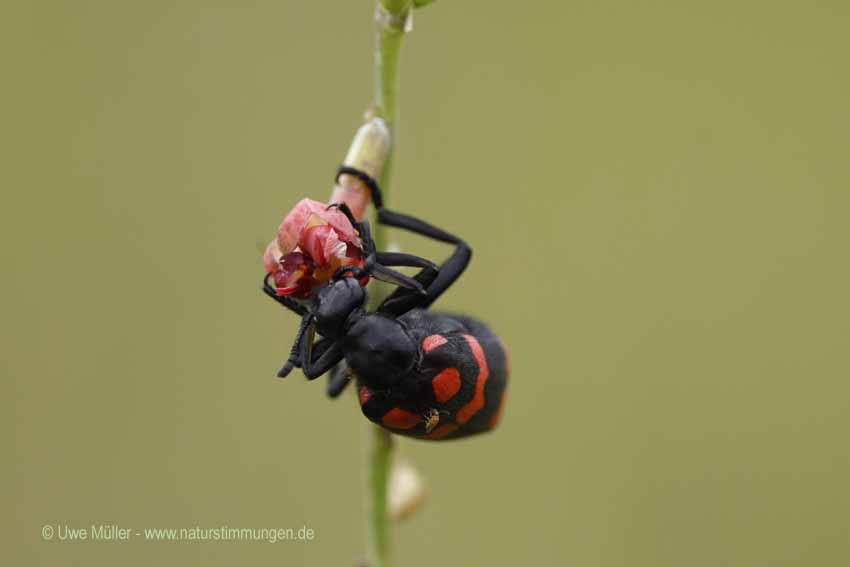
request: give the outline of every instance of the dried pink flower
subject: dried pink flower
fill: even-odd
[[[362,245],[358,232],[346,216],[336,208],[317,201],[305,198],[298,202],[279,226],[276,239],[267,246],[263,259],[266,271],[272,274],[278,295],[306,298],[320,285],[330,279],[335,271],[342,266],[362,266],[364,259]]]

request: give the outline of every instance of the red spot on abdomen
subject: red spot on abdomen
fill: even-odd
[[[359,389],[359,401],[361,406],[367,403],[371,397],[371,392],[368,388],[364,386]]]
[[[395,407],[383,415],[382,422],[386,426],[397,429],[409,429],[415,427],[423,419],[418,415],[401,408]]]
[[[431,433],[424,436],[425,439],[440,439],[450,434],[456,430],[458,426],[452,423],[448,423],[446,424],[440,425],[431,432]]]
[[[457,411],[457,423],[464,424],[485,405],[484,392],[484,387],[489,375],[489,370],[483,350],[476,338],[470,335],[463,335],[469,346],[478,366],[479,370],[476,380],[473,398],[466,404]]]
[[[422,348],[425,353],[427,353],[436,348],[442,345],[447,343],[449,341],[443,336],[438,334],[434,334],[427,337],[422,341]]]
[[[459,390],[461,386],[461,382],[460,375],[457,369],[453,368],[447,368],[442,371],[432,379],[432,386],[435,397],[439,403],[443,403],[452,398]]]

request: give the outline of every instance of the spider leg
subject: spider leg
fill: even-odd
[[[312,323],[313,318],[313,314],[308,314],[303,317],[292,346],[288,358],[281,369],[278,371],[277,376],[281,378],[288,376],[292,369],[301,365],[301,361],[300,354],[305,333]]]
[[[384,299],[378,308],[379,312],[397,316],[401,315],[422,304],[423,295],[404,288],[398,288]],[[413,277],[418,281],[426,288],[438,276],[438,269],[425,268]]]
[[[446,243],[452,244],[456,247],[450,257],[440,266],[435,275],[432,268],[425,268],[417,275],[417,279],[425,288],[425,294],[419,298],[407,297],[403,294],[393,294],[379,307],[379,311],[398,316],[416,307],[427,308],[435,301],[457,280],[467,267],[471,258],[472,250],[461,238],[429,224],[417,218],[381,208],[378,212],[378,223],[399,228]]]
[[[413,278],[382,265],[374,262],[369,262],[369,266],[365,268],[360,268],[356,266],[343,266],[339,268],[334,272],[333,279],[336,280],[346,276],[358,279],[364,275],[368,275],[378,280],[393,284],[403,288],[416,290],[419,294],[424,294],[425,291],[421,283]]]
[[[438,273],[438,267],[429,260],[409,254],[390,252],[376,252],[375,261],[385,266],[397,266],[418,267],[423,268],[412,278],[425,287],[429,286]],[[410,289],[398,288],[385,298],[381,305],[381,311],[387,313],[404,313],[422,302],[422,292],[413,293]]]
[[[329,397],[334,398],[338,397],[345,389],[351,381],[351,376],[348,368],[345,363],[339,363],[332,371],[327,385],[326,392]]]
[[[369,271],[370,275],[375,279],[396,285],[400,287],[415,291],[419,295],[425,295],[426,291],[421,282],[414,278],[391,269],[381,264],[374,263]]]
[[[400,266],[411,265],[420,265],[405,263],[388,264],[379,260],[379,256],[386,258],[386,253],[376,252],[375,245],[371,233],[370,225],[367,220],[357,223],[363,245],[363,249],[366,256],[364,267],[368,274],[378,280],[405,288],[416,290],[419,294],[424,294],[425,291],[420,282],[411,277],[391,269],[388,265],[396,265]],[[404,256],[409,259],[414,257],[407,255],[396,255],[399,256]]]
[[[350,223],[359,231],[364,253],[366,257],[365,268],[375,279],[396,285],[401,287],[415,290],[421,294],[425,293],[420,281],[389,268],[391,266],[436,267],[428,261],[411,255],[391,253],[382,253],[376,251],[369,221],[357,221],[347,204],[343,202],[331,204],[328,208],[335,207],[346,216]],[[380,211],[383,207],[383,199],[377,182],[369,175],[363,171],[350,166],[343,165],[338,168],[336,179],[337,183],[340,176],[344,174],[352,175],[364,182],[370,190],[374,206]]]
[[[358,224],[358,222],[355,218],[350,208],[347,203],[343,202],[337,203],[332,203],[327,206],[325,210],[329,210],[333,208],[336,208],[345,215],[351,224],[356,228]]]
[[[358,231],[362,242],[364,254],[368,257],[375,252],[375,248],[374,241],[371,235],[370,223],[367,220],[359,221],[355,218],[349,206],[344,202],[331,204],[326,208],[336,208],[345,215],[354,228]]]
[[[365,172],[359,169],[345,165],[339,165],[337,172],[335,182],[338,183],[341,175],[346,174],[351,175],[361,180],[369,189],[371,194],[371,198],[376,208],[381,209],[383,206],[383,200],[381,191],[375,179]]]
[[[344,174],[352,175],[358,178],[370,189],[372,201],[377,211],[378,223],[403,229],[443,242],[455,245],[455,249],[451,256],[437,269],[431,266],[421,266],[423,270],[412,279],[386,267],[387,265],[378,260],[378,254],[393,254],[375,252],[368,221],[356,222],[346,204],[341,204],[340,208],[360,231],[367,257],[367,269],[372,272],[375,278],[418,291],[422,296],[416,297],[408,290],[398,289],[380,305],[379,310],[388,314],[399,315],[416,307],[426,308],[439,298],[460,276],[466,268],[471,258],[471,248],[460,238],[414,217],[391,211],[383,208],[383,200],[380,188],[374,178],[362,170],[342,164],[337,170],[336,181]],[[420,290],[420,285],[426,289],[424,295]]]
[[[309,310],[292,299],[284,296],[278,296],[275,289],[270,285],[268,281],[272,274],[268,272],[265,276],[262,283],[262,291],[272,299],[286,308],[302,317],[306,315]]]
[[[375,242],[371,234],[371,226],[368,220],[365,220],[358,223],[357,227],[362,241],[364,253],[367,258],[372,257],[376,252]]]
[[[421,257],[409,254],[393,252],[376,252],[375,257],[376,263],[389,267],[393,267],[402,266],[409,267],[430,268],[436,271],[437,267],[433,262]]]
[[[316,344],[316,348],[314,352],[315,326],[315,322],[311,320],[308,324],[304,337],[300,345],[300,357],[302,370],[308,380],[312,380],[320,376],[329,370],[341,361],[343,357],[343,351],[341,341],[325,339]],[[325,346],[325,344],[329,345],[325,348],[319,349],[319,345]]]

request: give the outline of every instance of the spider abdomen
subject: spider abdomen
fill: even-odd
[[[499,422],[509,372],[507,354],[501,341],[487,326],[475,319],[466,316],[445,314],[416,309],[398,318],[419,348],[419,362],[410,372],[400,377],[392,387],[379,389],[370,386],[367,380],[358,380],[360,408],[368,419],[398,434],[429,440],[455,439],[491,430]]]

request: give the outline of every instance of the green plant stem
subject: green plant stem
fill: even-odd
[[[399,76],[398,68],[400,51],[408,15],[413,8],[412,0],[379,0],[376,10],[376,45],[374,59],[374,99],[372,112],[383,119],[389,131],[391,143],[390,150],[379,180],[385,199],[389,190],[394,150],[397,145],[397,108]],[[381,231],[380,227],[376,226],[376,230]]]
[[[390,139],[389,151],[379,181],[385,201],[389,193],[393,156],[397,141],[397,108],[399,55],[408,15],[413,6],[412,0],[378,0],[376,8],[376,42],[374,60],[375,92],[372,112],[384,120],[389,131]],[[387,490],[392,460],[393,438],[385,429],[370,424],[368,460],[368,490],[371,503],[368,512],[371,563],[375,567],[388,567],[390,559],[390,533],[387,515]],[[385,248],[385,236],[383,227],[375,222],[374,238],[378,249]],[[379,287],[372,295],[373,304],[383,298]]]
[[[393,439],[390,433],[374,424],[367,424],[370,447],[368,457],[369,476],[368,481],[368,492],[371,502],[369,507],[370,545],[370,565],[377,567],[387,567],[390,561],[389,522],[387,515],[387,490],[392,460]]]

